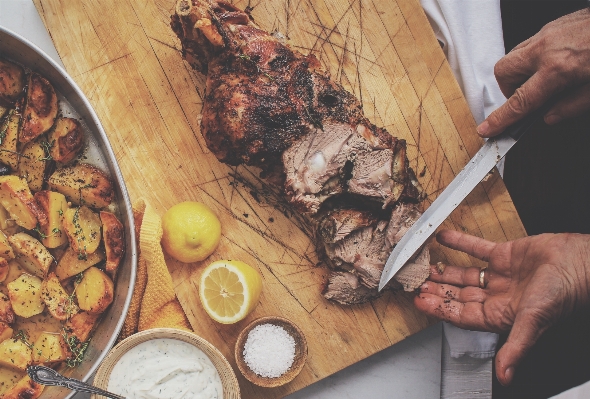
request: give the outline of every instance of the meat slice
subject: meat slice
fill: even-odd
[[[378,296],[378,292],[376,290],[372,290],[361,284],[357,276],[353,273],[338,271],[333,271],[329,276],[327,285],[323,292],[324,297],[327,299],[332,300],[344,305],[360,304],[368,301]]]
[[[364,287],[371,289],[377,296],[377,289],[385,263],[393,248],[415,221],[420,217],[421,213],[415,205],[400,204],[392,212],[389,221],[371,218],[369,211],[363,211],[339,210],[330,212],[320,221],[319,234],[325,238],[326,234],[324,225],[329,224],[339,228],[338,240],[324,240],[324,246],[325,254],[333,268],[353,273]],[[393,278],[401,284],[404,290],[412,291],[419,287],[429,275],[430,257],[428,249],[425,245]],[[347,223],[337,223],[343,220]]]
[[[292,48],[280,34],[269,34],[257,26],[250,14],[223,0],[179,0],[171,21],[171,27],[180,39],[185,60],[198,71],[207,75],[201,129],[208,147],[221,161],[231,165],[245,164],[262,168],[261,176],[284,186],[284,193],[294,208],[309,215],[316,224],[321,242],[317,249],[325,253],[332,267],[343,270],[349,274],[332,274],[325,296],[342,303],[354,303],[376,296],[376,288],[386,259],[406,223],[414,219],[415,205],[426,196],[408,162],[405,141],[391,136],[385,129],[375,126],[364,116],[360,102],[330,77],[313,54],[305,55]],[[407,290],[417,285],[408,279],[404,283]]]

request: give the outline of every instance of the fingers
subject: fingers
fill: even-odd
[[[514,324],[506,342],[499,351],[496,357],[496,371],[499,382],[504,385],[508,385],[512,381],[516,367],[541,335],[548,327],[548,323],[543,322],[541,318],[534,313],[530,312],[521,312],[517,314]]]
[[[499,86],[505,97],[508,98],[513,95],[517,88],[523,84],[536,72],[535,63],[536,58],[530,54],[530,49],[525,49],[525,44],[530,43],[530,38],[528,41],[521,43],[521,47],[517,47],[504,57],[497,62],[494,68],[494,73]]]
[[[431,271],[430,280],[440,283],[451,284],[457,286],[469,286],[478,287],[480,274],[481,269],[476,267],[469,267],[447,266],[445,267],[443,272],[441,273],[437,266],[431,266]]]
[[[552,109],[548,111],[544,119],[547,124],[552,125],[557,123],[564,119],[565,119],[581,115],[590,109],[590,84],[587,84],[575,89],[556,104]]]
[[[446,299],[439,296],[426,293],[421,293],[414,298],[414,305],[421,311],[433,317],[450,322],[455,325],[461,328],[473,330],[484,330],[488,331],[490,327],[486,325],[483,310],[483,304],[474,302],[464,303],[459,302],[452,299]]]
[[[563,86],[563,82],[557,76],[548,76],[542,72],[538,72],[531,76],[522,86],[518,87],[505,103],[489,115],[487,119],[477,128],[478,133],[483,137],[492,137],[504,131],[509,126],[538,108],[547,101],[554,95],[560,91]]]
[[[481,260],[488,262],[491,253],[497,244],[478,237],[452,230],[442,230],[437,235],[437,241],[442,244],[450,248],[464,252]],[[479,277],[479,268],[478,270],[478,279]]]
[[[469,286],[468,287],[460,288],[447,284],[440,284],[430,281],[426,281],[420,288],[420,292],[439,296],[445,299],[452,299],[462,303],[475,302],[483,303],[488,295],[481,288]]]

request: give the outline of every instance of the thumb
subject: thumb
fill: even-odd
[[[497,353],[496,360],[496,374],[499,381],[502,385],[509,385],[513,378],[515,369],[527,353],[546,329],[548,328],[549,324],[545,318],[541,316],[539,312],[523,310],[517,314],[514,324],[506,342]]]

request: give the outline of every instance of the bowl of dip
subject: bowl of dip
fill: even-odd
[[[164,399],[185,397],[189,398],[224,399],[240,399],[240,392],[237,379],[230,365],[221,352],[204,339],[188,331],[169,328],[155,328],[132,335],[115,346],[109,353],[97,371],[94,381],[95,386],[131,399],[153,398]],[[92,399],[103,398],[98,395],[92,395]]]

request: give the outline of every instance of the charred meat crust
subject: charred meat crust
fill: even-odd
[[[310,214],[315,223],[322,244],[318,250],[324,251],[330,264],[344,271],[332,276],[325,292],[327,298],[343,303],[358,303],[376,297],[376,286],[386,258],[394,244],[387,238],[400,210],[416,209],[407,203],[419,203],[424,197],[424,193],[408,161],[405,142],[390,135],[387,131],[372,124],[364,115],[360,102],[339,84],[333,81],[314,55],[304,55],[290,47],[281,35],[272,35],[257,26],[247,10],[243,12],[225,1],[205,0],[179,0],[171,20],[171,27],[181,41],[183,58],[196,70],[207,75],[201,124],[201,130],[208,147],[220,161],[232,165],[246,164],[260,167],[266,176],[283,184],[288,201],[299,211]]]

